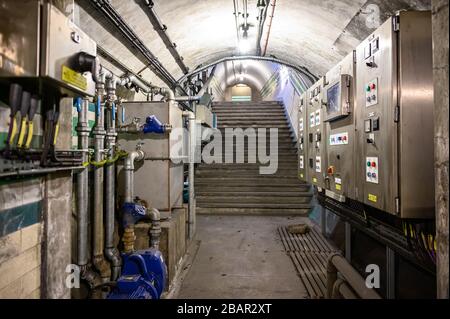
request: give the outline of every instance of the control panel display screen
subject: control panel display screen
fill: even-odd
[[[337,83],[327,90],[327,97],[328,101],[327,108],[327,113],[330,114],[336,113],[340,112],[340,84],[339,82]]]

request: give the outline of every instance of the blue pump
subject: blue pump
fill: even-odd
[[[165,288],[167,275],[167,269],[160,251],[151,248],[149,249],[135,252],[127,255],[123,255],[123,271],[121,277],[118,279],[116,288],[108,295],[107,299],[160,299],[160,297]]]
[[[118,278],[116,287],[111,291],[107,297],[109,299],[159,299],[165,288],[167,276],[167,268],[161,252],[153,248],[137,251],[127,254],[122,254],[123,264],[122,275]],[[131,227],[139,221],[147,216],[147,212],[145,207],[136,203],[124,203],[122,207],[123,219],[123,224],[124,228]]]

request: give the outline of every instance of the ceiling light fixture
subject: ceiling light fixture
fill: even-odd
[[[242,38],[239,43],[239,51],[241,54],[245,54],[249,52],[251,47],[250,48],[250,44],[247,38]]]

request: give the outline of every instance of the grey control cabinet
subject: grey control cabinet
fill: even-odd
[[[431,12],[402,11],[388,20],[357,47],[357,80],[356,101],[358,106],[357,117],[358,132],[357,161],[357,190],[358,200],[368,205],[403,218],[432,218],[434,214],[434,151],[432,48]]]

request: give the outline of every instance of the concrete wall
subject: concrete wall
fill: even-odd
[[[448,0],[432,0],[432,6],[433,20],[432,18],[433,34],[434,70],[435,120],[435,144],[436,208],[437,248],[438,252],[437,263],[437,297],[449,299],[449,210],[448,204],[449,180],[449,129],[448,125],[449,113],[449,35],[448,31],[449,27],[449,4]]]

